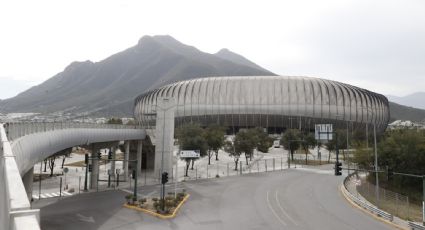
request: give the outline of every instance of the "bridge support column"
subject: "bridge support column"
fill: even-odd
[[[124,178],[127,182],[128,177],[129,173],[128,175],[129,164],[128,159],[129,161],[130,145],[130,141],[125,141],[124,144],[125,151],[124,154],[123,170],[124,172]]]
[[[92,171],[90,174],[90,184],[89,188],[92,189],[93,189],[97,188],[99,176],[99,166],[98,153],[100,150],[100,149],[96,144],[92,144],[91,147],[91,153],[90,158],[92,159],[88,162],[91,162],[92,167]]]
[[[114,160],[112,161],[110,161],[111,167],[111,181],[114,181],[115,180],[116,166],[115,168],[116,164]],[[114,147],[112,147],[110,148],[112,159],[116,159],[116,148]],[[113,184],[115,184],[114,182]]]
[[[156,112],[157,110],[156,123],[156,130],[155,153],[155,166],[154,170],[156,178],[160,179],[161,172],[167,171],[171,176],[173,150],[174,142],[174,120],[175,102],[173,98],[158,98]]]
[[[142,149],[143,147],[142,140],[138,140],[137,143],[137,167],[136,165],[137,169],[137,175],[140,176],[141,174],[142,158]]]
[[[28,199],[31,201],[32,197],[33,185],[33,177],[34,167],[32,167],[22,178],[23,183],[27,194]]]

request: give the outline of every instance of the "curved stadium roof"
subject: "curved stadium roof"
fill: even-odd
[[[136,98],[134,111],[136,119],[143,124],[151,123],[154,118],[150,115],[153,111],[158,97],[174,97],[177,105],[175,114],[176,122],[194,121],[206,125],[212,122],[217,122],[228,126],[251,127],[257,126],[266,127],[288,127],[311,126],[316,123],[337,122],[343,123],[350,122],[355,125],[376,124],[379,129],[385,129],[389,120],[389,110],[387,98],[383,95],[350,85],[334,81],[317,78],[305,77],[277,76],[231,76],[229,77],[216,77],[200,78],[176,82],[145,93]]]

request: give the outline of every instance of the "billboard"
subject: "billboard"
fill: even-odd
[[[332,124],[316,124],[315,127],[315,139],[318,140],[332,140],[333,136],[333,128]]]

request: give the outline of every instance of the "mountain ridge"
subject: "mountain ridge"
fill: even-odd
[[[79,62],[73,62],[62,71],[42,83],[27,90],[12,98],[0,101],[0,112],[36,112],[45,113],[62,112],[85,113],[103,115],[127,116],[132,114],[133,101],[136,96],[144,92],[172,82],[200,77],[215,76],[259,75],[275,75],[274,73],[239,64],[199,50],[195,47],[183,44],[169,35],[159,35],[157,36],[143,36],[135,45],[108,57],[98,62],[87,61]]]

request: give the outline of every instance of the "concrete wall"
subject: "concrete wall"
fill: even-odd
[[[0,152],[0,188],[0,217],[1,229],[32,230],[39,230],[39,209],[31,209],[31,208],[24,185],[22,181],[20,171],[10,144],[6,136],[6,133],[2,124],[0,124],[0,137],[1,141]]]

